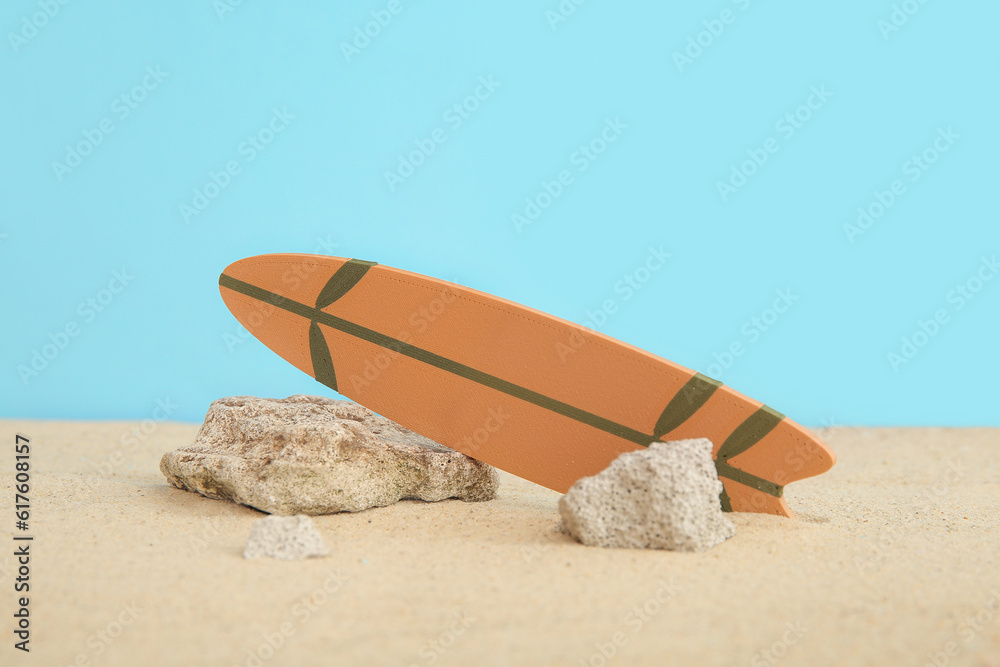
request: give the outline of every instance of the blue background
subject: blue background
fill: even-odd
[[[5,315],[0,342],[3,417],[137,419],[151,416],[159,398],[179,405],[170,418],[200,421],[211,399],[236,394],[331,393],[241,331],[218,295],[217,274],[234,259],[270,252],[314,252],[366,259],[465,284],[584,324],[716,377],[806,424],[998,425],[1000,280],[989,281],[959,310],[954,292],[1000,249],[997,208],[998,3],[904,3],[894,18],[892,1],[799,2],[619,3],[590,0],[556,22],[559,2],[398,2],[397,13],[354,52],[344,49],[389,2],[183,3],[9,1],[0,9],[0,203],[0,266]],[[565,169],[574,179],[531,224],[518,228],[511,218]],[[438,128],[446,139],[393,191],[384,176]],[[724,200],[717,184],[770,139],[779,148]],[[844,230],[898,178],[906,189],[860,236]],[[615,286],[660,247],[672,257],[628,298]],[[230,160],[241,169],[196,216],[180,212]],[[114,127],[68,174],[53,166],[104,121]],[[950,128],[958,138],[913,182],[905,166]],[[608,118],[628,126],[581,172],[578,149],[599,137]],[[276,108],[295,116],[252,160],[243,141],[267,128]],[[941,308],[947,319],[904,364],[889,360]],[[458,127],[444,113],[475,93],[481,76],[498,85]],[[751,319],[767,316],[778,290],[790,290],[797,300],[763,332]],[[53,339],[65,342],[36,375],[23,373]],[[132,278],[118,294],[101,293],[122,269]],[[777,123],[796,111],[805,118],[790,137]],[[603,323],[588,316],[610,298],[616,310]],[[802,110],[815,86],[833,95]],[[110,300],[99,314],[85,306],[88,297]],[[66,342],[59,335],[71,322],[80,330]],[[165,73],[157,84],[146,68]],[[744,354],[724,355],[737,342]]]

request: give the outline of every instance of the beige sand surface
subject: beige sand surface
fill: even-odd
[[[1000,429],[832,429],[823,433],[840,460],[829,474],[792,485],[785,491],[799,520],[735,513],[737,537],[705,554],[589,549],[556,532],[558,494],[504,474],[500,498],[479,504],[402,502],[396,506],[315,519],[334,555],[306,562],[246,561],[241,555],[251,522],[263,515],[255,510],[169,488],[157,469],[161,453],[192,441],[196,425],[162,424],[136,448],[121,439],[135,424],[0,421],[0,436],[12,444],[17,431],[31,438],[33,449],[31,604],[31,654],[13,650],[13,447],[5,443],[0,472],[3,500],[0,561],[0,665],[596,665],[928,665],[1000,665]]]

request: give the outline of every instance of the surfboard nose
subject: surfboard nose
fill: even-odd
[[[316,255],[291,255],[276,254],[246,258],[230,264],[219,277],[220,291],[226,305],[243,326],[268,347],[300,369],[334,390],[339,389],[329,344],[319,322],[329,324],[330,314],[324,311],[352,290],[376,263],[364,260],[339,258]]]
[[[309,321],[295,315],[266,300],[259,299],[238,289],[237,285],[226,279],[229,275],[224,272],[220,278],[220,292],[223,300],[227,307],[240,324],[258,340],[278,355],[284,358],[302,371],[312,374],[312,367],[308,347],[301,342],[308,333]]]
[[[350,260],[346,258],[306,254],[279,253],[253,256],[235,261],[226,267],[220,277],[220,284],[223,284],[223,277],[240,281],[261,289],[310,306],[314,306],[318,296],[331,277]]]
[[[308,343],[313,310],[332,277],[350,262],[347,258],[294,254],[270,254],[245,258],[229,264],[219,277],[220,293],[227,307],[245,329],[269,348],[301,370],[315,377],[314,359]]]

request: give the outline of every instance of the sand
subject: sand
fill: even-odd
[[[595,665],[1000,665],[1000,462],[1000,429],[830,429],[821,433],[840,458],[833,471],[785,490],[797,519],[735,513],[736,537],[704,554],[586,548],[556,531],[558,494],[503,473],[499,498],[485,503],[405,501],[390,507],[314,519],[333,555],[306,561],[244,560],[241,554],[257,511],[170,488],[157,469],[161,453],[192,441],[197,425],[162,423],[139,443],[125,436],[136,424],[0,421],[5,440],[21,432],[32,441],[31,654],[14,651],[13,458],[6,444],[0,477],[5,505],[0,538],[0,665]]]

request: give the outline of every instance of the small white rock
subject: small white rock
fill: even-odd
[[[597,475],[578,480],[560,500],[559,508],[565,530],[585,545],[624,548],[652,548],[702,552],[735,535],[733,523],[723,515],[720,498],[723,488],[712,457],[713,446],[710,440],[702,438],[667,442],[653,442],[649,448],[622,454]]]
[[[265,556],[285,560],[300,560],[310,557],[321,557],[329,555],[329,551],[311,519],[307,515],[284,516],[272,515],[259,520],[252,525],[249,539],[243,555],[247,559]]]

